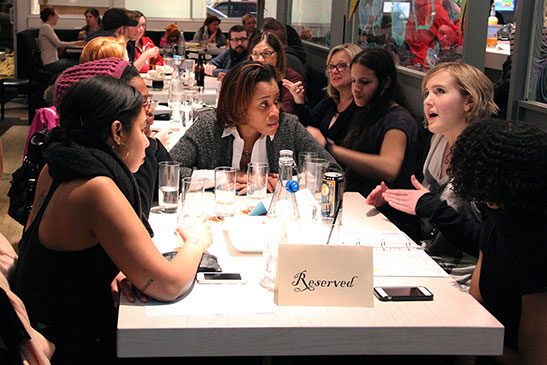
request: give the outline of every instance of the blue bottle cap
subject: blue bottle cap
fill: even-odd
[[[299,189],[299,185],[297,181],[293,180],[288,180],[286,184],[286,188],[288,192],[293,193],[297,192]]]

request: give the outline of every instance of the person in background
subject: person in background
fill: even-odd
[[[242,25],[245,29],[246,30],[248,39],[251,40],[258,32],[256,25],[257,25],[256,17],[250,13],[246,13],[241,19]]]
[[[440,213],[447,204],[461,215],[460,219],[465,218],[475,225],[481,223],[481,214],[476,205],[463,200],[454,194],[448,173],[454,145],[459,135],[469,126],[481,119],[488,117],[497,111],[497,107],[493,100],[493,84],[481,71],[470,65],[459,63],[441,63],[429,71],[425,76],[422,83],[422,91],[424,96],[423,107],[427,127],[433,134],[429,146],[429,150],[423,166],[423,180],[421,185],[413,175],[410,180],[415,189],[409,190],[388,189],[384,183],[376,187],[367,198],[367,203],[380,207],[387,201],[391,207],[416,216],[421,219],[421,240],[426,244],[425,251],[465,289],[469,288],[471,277],[479,251],[479,245],[475,240],[463,239],[448,231],[440,231],[437,227],[441,224],[445,226],[456,224],[459,219],[449,220]]]
[[[80,56],[80,63],[83,63],[99,59],[113,57],[122,59],[128,61],[128,58],[125,40],[123,38],[103,37],[96,37],[86,44]]]
[[[80,31],[78,35],[78,40],[86,40],[87,36],[93,33],[102,29],[100,16],[99,11],[95,8],[88,8],[84,13],[86,20],[86,25]]]
[[[171,154],[173,158],[181,163],[181,175],[205,177],[208,188],[214,185],[214,168],[221,166],[231,166],[239,171],[238,181],[244,188],[246,184],[246,168],[249,162],[267,162],[271,173],[278,173],[279,152],[285,149],[292,150],[296,156],[303,151],[317,152],[318,156],[329,161],[329,169],[342,170],[334,160],[306,131],[295,116],[281,112],[279,106],[278,71],[268,63],[252,62],[238,66],[227,73],[222,82],[217,109],[201,115],[172,149]],[[275,178],[269,182],[268,191],[272,191],[275,184]]]
[[[84,42],[80,41],[65,42],[60,40],[56,34],[53,28],[57,23],[59,19],[59,15],[54,8],[50,6],[45,6],[40,13],[40,17],[43,23],[40,27],[37,39],[37,45],[39,49],[42,63],[45,70],[54,74],[58,74],[64,70],[77,64],[77,60],[67,59],[59,59],[58,53],[60,49],[71,46],[83,46]]]
[[[212,15],[208,15],[203,24],[194,35],[193,42],[209,44],[214,44],[218,47],[227,46],[227,41],[225,36],[224,36],[220,27],[221,20],[216,16]]]
[[[206,74],[217,77],[222,73],[228,72],[229,70],[245,61],[248,57],[248,49],[249,41],[247,33],[244,27],[240,25],[236,25],[229,29],[229,48],[208,62],[208,63],[205,67]]]
[[[133,27],[137,26],[138,22],[134,20],[130,19],[125,10],[120,8],[110,8],[103,14],[102,23],[102,30],[93,33],[88,35],[85,42],[88,42],[94,38],[99,37],[124,37],[127,42],[128,39],[125,35],[126,31],[126,27]]]
[[[291,68],[287,66],[287,61],[284,49],[280,40],[274,33],[262,32],[252,40],[249,49],[250,58],[252,61],[270,64],[275,68],[280,84],[278,88],[280,92],[280,98],[283,108],[286,113],[292,113],[294,99],[292,94],[281,84],[281,79],[286,79],[294,84],[299,83],[305,87],[304,78]]]
[[[146,19],[143,13],[139,11],[130,11],[128,14],[131,19],[137,21],[137,26],[133,27],[128,27],[129,40],[127,44],[130,63],[141,73],[146,73],[150,68],[150,60],[154,58],[156,65],[163,65],[163,59],[159,53],[159,49],[149,37],[144,36],[146,29]],[[134,55],[132,58],[129,48],[134,48]]]
[[[292,69],[297,72],[306,80],[307,70],[306,64],[307,54],[305,48],[304,48],[297,32],[291,27],[283,24],[273,18],[265,18],[262,31],[274,33],[280,40],[283,46],[286,55],[288,66]]]
[[[159,47],[178,45],[181,36],[183,36],[176,23],[171,23],[165,28],[165,32],[161,39],[160,40]]]
[[[410,176],[415,173],[419,146],[418,125],[408,110],[406,102],[397,79],[397,74],[393,59],[389,52],[381,48],[364,50],[352,59],[351,66],[352,91],[355,104],[363,109],[357,120],[351,124],[345,139],[340,145],[328,140],[320,133],[310,130],[316,140],[330,152],[340,164],[346,166],[346,190],[359,192],[366,197],[382,181],[387,181],[395,188],[411,188]],[[383,206],[378,209],[413,239],[418,239],[419,231],[417,218],[398,211],[388,206]]]
[[[465,201],[480,202],[486,206],[483,223],[479,227],[478,232],[467,236],[480,244],[480,254],[472,279],[470,293],[504,325],[505,329],[503,357],[495,362],[507,364],[547,364],[547,270],[545,266],[547,255],[546,235],[547,205],[547,134],[522,122],[491,119],[474,124],[466,128],[458,138],[454,146],[451,163],[448,171],[455,194]],[[459,232],[469,232],[469,223],[462,219]],[[451,208],[447,206],[445,210],[450,212]]]
[[[20,256],[11,280],[12,289],[25,302],[32,324],[57,347],[51,363],[89,364],[110,363],[116,359],[116,313],[110,288],[113,279],[121,270],[134,285],[147,295],[161,301],[173,301],[191,288],[201,257],[211,242],[210,227],[204,219],[185,231],[177,230],[181,240],[181,246],[176,256],[170,261],[164,258],[155,246],[140,219],[140,197],[133,175],[144,161],[148,140],[144,132],[147,123],[141,94],[123,81],[109,77],[94,77],[77,83],[65,93],[61,107],[61,128],[52,131],[47,151],[47,163],[39,177],[33,209],[20,246]],[[87,300],[82,300],[79,288],[85,288]]]
[[[301,123],[309,129],[314,128],[312,134],[319,133],[339,144],[343,142],[350,127],[359,111],[359,107],[355,104],[351,90],[352,84],[350,69],[351,61],[362,49],[356,45],[348,43],[333,47],[328,54],[326,62],[327,86],[327,96],[313,108],[305,104],[305,91],[301,83],[293,83],[285,79],[282,84],[290,91],[294,98],[293,111],[298,117]]]

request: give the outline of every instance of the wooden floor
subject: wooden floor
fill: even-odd
[[[29,125],[11,125],[1,137],[3,148],[3,169],[2,180],[0,184],[0,233],[4,235],[12,245],[16,245],[20,240],[22,232],[22,226],[6,214],[9,204],[7,193],[10,187],[10,183],[11,175],[15,170],[21,166],[24,146],[28,133]]]

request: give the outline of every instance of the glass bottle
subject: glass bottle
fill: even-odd
[[[199,86],[204,87],[205,77],[204,59],[204,55],[200,53],[198,56],[198,60],[196,65],[195,68],[195,73],[196,85]]]
[[[184,34],[185,33],[181,32],[179,41],[177,47],[177,54],[181,56],[183,60],[185,57],[186,59],[186,45],[185,41]]]
[[[295,194],[299,187],[298,182],[293,179],[293,169],[295,169],[295,163],[292,155],[292,151],[286,150],[280,150],[279,167],[279,175],[268,212],[268,217],[274,217],[281,218],[285,220],[299,220],[299,215]]]
[[[174,63],[172,78],[168,90],[168,105],[172,112],[171,119],[177,122],[182,123],[183,119],[182,112],[183,92],[183,87],[182,82],[180,78],[179,72],[179,68],[180,60],[176,59],[175,58]]]

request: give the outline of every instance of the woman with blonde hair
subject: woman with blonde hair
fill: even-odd
[[[478,120],[489,116],[497,111],[497,107],[493,100],[493,84],[480,70],[470,65],[452,62],[439,64],[428,72],[423,79],[422,86],[424,98],[423,107],[427,128],[433,133],[428,154],[423,167],[424,178],[421,184],[414,175],[410,178],[414,189],[388,189],[383,182],[373,190],[367,199],[369,204],[380,206],[387,202],[392,208],[421,218],[421,239],[427,243],[426,250],[447,272],[451,274],[465,287],[469,285],[479,248],[472,240],[462,239],[460,229],[439,231],[434,226],[442,225],[453,226],[464,218],[477,225],[480,221],[480,214],[476,206],[459,198],[453,193],[450,179],[447,172],[452,158],[452,150],[458,136],[471,124]],[[453,208],[454,216],[447,216],[442,214],[447,205]]]
[[[347,43],[339,45],[332,48],[328,55],[326,62],[326,72],[328,83],[326,88],[327,96],[314,107],[310,108],[305,102],[305,91],[301,82],[292,83],[288,80],[283,80],[283,85],[292,93],[294,100],[294,106],[293,111],[298,117],[300,121],[304,126],[308,126],[308,131],[313,134],[319,133],[339,144],[343,141],[346,136],[349,126],[354,116],[359,109],[353,99],[351,88],[351,80],[350,67],[351,61],[362,49],[356,45]]]
[[[128,60],[125,40],[123,38],[105,37],[97,37],[88,42],[82,51],[80,58],[80,63],[83,63],[100,59],[113,57]]]

